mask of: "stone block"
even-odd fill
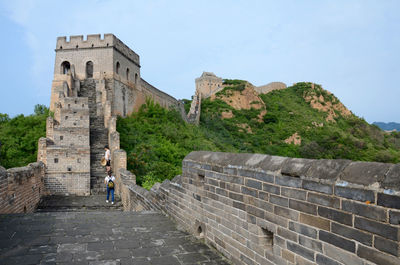
[[[250,179],[246,179],[245,184],[248,187],[253,188],[258,190],[262,190],[262,182],[257,181]]]
[[[347,181],[351,183],[361,184],[365,186],[368,186],[377,182],[381,183],[384,179],[386,174],[391,166],[391,164],[382,163],[374,162],[351,162],[343,171],[340,176],[340,179]]]
[[[300,188],[302,185],[302,181],[300,178],[287,176],[283,175],[281,176],[276,176],[275,179],[275,183],[282,186],[287,186],[291,187]]]
[[[246,195],[249,195],[254,197],[258,197],[258,193],[257,190],[246,188],[248,187],[242,186],[241,188],[241,192]]]
[[[243,195],[241,194],[236,193],[232,192],[229,192],[229,198],[230,198],[237,201],[243,202],[244,200]]]
[[[384,189],[390,189],[399,190],[400,184],[400,164],[396,164],[391,167],[385,177],[381,185]]]
[[[398,257],[399,255],[399,249],[400,247],[398,242],[393,241],[377,236],[375,236],[374,241],[374,246],[375,248],[390,254]]]
[[[283,258],[290,262],[291,263],[295,263],[295,255],[289,251],[285,249],[282,249],[281,252],[282,259]]]
[[[300,235],[299,238],[299,244],[312,250],[317,251],[322,253],[322,243],[320,242],[307,237]]]
[[[389,219],[391,224],[398,225],[400,224],[400,212],[396,211],[394,211],[390,210],[389,213]]]
[[[314,261],[314,252],[295,243],[289,242],[287,242],[287,249],[307,259],[311,261]]]
[[[378,193],[378,198],[377,203],[378,205],[390,208],[400,209],[400,196],[390,195],[382,193]]]
[[[351,213],[362,216],[379,221],[386,221],[387,210],[377,207],[370,205],[355,202],[346,200],[342,200],[342,209],[345,211],[351,212]]]
[[[302,213],[300,213],[300,222],[311,226],[329,231],[330,231],[330,221],[322,218],[306,214]]]
[[[301,158],[288,158],[282,166],[281,170],[281,174],[291,176],[297,177],[304,176],[309,169],[311,165],[314,160]]]
[[[279,195],[280,193],[280,187],[278,186],[268,184],[264,183],[263,184],[263,191],[267,191],[266,192],[275,194]]]
[[[318,182],[306,180],[305,181],[304,179],[302,184],[304,189],[309,190],[310,190],[322,193],[331,194],[333,193],[333,187],[332,185],[324,184]]]
[[[355,216],[355,220],[354,223],[354,227],[373,233],[392,240],[398,241],[398,228],[390,225],[381,223],[367,219],[360,217]]]
[[[286,198],[270,194],[269,198],[269,202],[273,204],[279,205],[284,207],[288,207],[289,203],[289,200]]]
[[[398,257],[395,257],[391,255],[386,254],[380,251],[378,251],[372,248],[366,247],[362,245],[359,245],[357,251],[357,255],[360,257],[372,262],[376,264],[389,265],[396,265],[400,264],[400,261]]]
[[[308,226],[303,225],[301,224],[290,221],[289,224],[289,229],[296,232],[301,234],[312,238],[316,238],[317,236],[317,230]]]
[[[315,215],[317,214],[317,207],[316,205],[305,202],[290,199],[289,204],[289,208],[290,208],[303,212]]]
[[[264,218],[264,211],[258,208],[248,205],[247,205],[246,209],[248,213],[260,218]]]
[[[308,195],[307,201],[317,204],[333,208],[335,208],[339,209],[340,207],[340,199],[337,198],[332,196],[329,196],[321,194],[313,193],[309,192]]]
[[[321,230],[319,232],[319,239],[328,243],[336,246],[343,249],[351,252],[355,252],[355,244],[354,242],[344,238],[336,235],[332,233]]]
[[[335,195],[349,199],[366,202],[367,201],[374,203],[375,199],[374,192],[370,190],[367,190],[352,188],[345,187],[335,186]]]
[[[300,215],[296,212],[287,208],[284,208],[279,206],[275,206],[274,209],[274,213],[280,216],[287,218],[291,220],[297,221],[299,216]]]
[[[286,239],[296,242],[298,242],[298,238],[297,234],[291,231],[286,229],[279,226],[278,226],[277,230],[277,234]]]
[[[281,196],[288,197],[288,198],[292,198],[300,200],[306,200],[306,198],[307,192],[299,189],[294,189],[283,187],[281,187]]]
[[[272,172],[281,169],[282,165],[288,158],[284,157],[274,156],[266,156],[266,157],[263,161],[262,160],[258,166],[263,170]]]
[[[332,223],[332,228],[331,226],[332,233],[334,233],[340,235],[349,239],[353,239],[365,245],[372,246],[372,235],[358,230],[350,227],[335,223]]]
[[[345,167],[350,164],[351,160],[334,159],[336,160],[326,159],[322,159],[320,160],[314,160],[306,174],[307,177],[310,177],[320,179],[325,179],[336,180]]]
[[[341,223],[352,226],[352,215],[347,213],[336,210],[330,208],[322,207],[324,206],[319,206],[318,209],[318,215],[335,221]]]
[[[341,265],[341,264],[323,255],[319,254],[317,254],[316,259],[316,263],[319,265]]]
[[[261,181],[270,183],[274,183],[274,177],[273,175],[261,172],[255,172],[254,177],[256,179]]]
[[[337,261],[347,265],[364,265],[364,263],[362,259],[357,256],[357,255],[336,247],[330,244],[324,243],[323,250],[324,248],[324,254]]]

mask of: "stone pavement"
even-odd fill
[[[62,212],[56,211],[54,212],[41,212],[29,214],[0,215],[0,264],[129,264],[140,265],[151,264],[170,265],[174,264],[185,265],[201,264],[205,265],[228,264],[222,257],[192,236],[177,229],[174,223],[162,214],[155,212],[90,211],[76,211]]]

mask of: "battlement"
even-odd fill
[[[57,37],[56,52],[67,50],[92,49],[103,48],[113,48],[117,50],[122,54],[139,66],[140,66],[140,62],[139,55],[132,50],[113,34],[104,34],[103,38],[101,38],[101,34],[91,34],[87,36],[85,41],[84,35],[80,35],[70,36],[68,41],[66,36]]]

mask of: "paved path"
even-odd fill
[[[177,230],[175,224],[162,214],[154,212],[129,212],[113,211],[59,212],[42,212],[30,214],[0,215],[0,264],[127,264],[142,265],[146,264],[173,265],[192,265],[196,264],[211,265],[219,264],[224,265],[228,264],[217,254],[188,234]]]

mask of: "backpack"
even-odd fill
[[[107,182],[109,183],[107,184],[109,189],[114,189],[114,183],[111,179]]]

